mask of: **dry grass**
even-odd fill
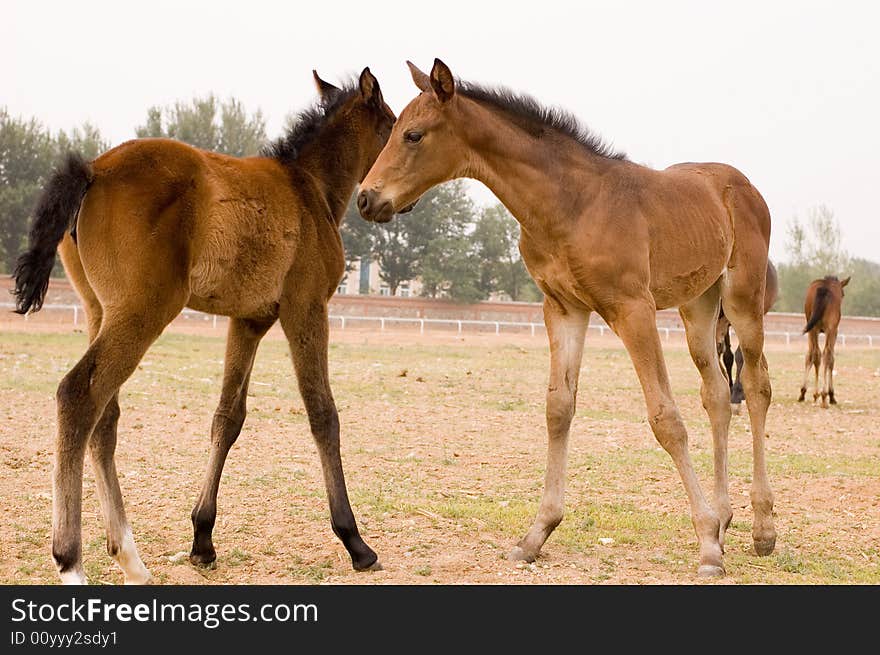
[[[330,529],[317,456],[283,341],[266,339],[257,358],[245,427],[224,471],[215,536],[219,561],[216,570],[197,570],[173,555],[190,548],[190,513],[205,467],[209,427],[222,373],[223,338],[169,333],[161,338],[123,389],[118,462],[129,515],[143,558],[159,583],[694,583],[697,550],[683,489],[667,455],[657,446],[645,422],[640,389],[626,354],[613,339],[589,339],[571,445],[566,517],[535,565],[513,565],[503,558],[531,522],[541,494],[545,452],[543,409],[548,350],[542,338],[380,336],[354,332],[335,338],[331,352],[332,379],[343,428],[343,454],[353,506],[367,541],[379,552],[385,571],[356,575]],[[794,402],[800,384],[802,352],[778,347],[768,352],[775,397],[768,422],[768,457],[779,535],[776,553],[764,559],[751,554],[749,490],[751,446],[746,415],[734,417],[731,432],[731,486],[735,516],[728,536],[725,583],[879,583],[880,575],[880,350],[838,349],[837,407],[827,410]],[[55,583],[49,550],[55,386],[86,347],[83,334],[4,331],[0,333],[0,483],[3,522],[0,534],[0,583]],[[711,436],[699,399],[699,379],[681,344],[671,344],[666,353],[674,388],[690,432],[692,454],[706,491],[711,478]],[[106,554],[93,474],[86,464],[83,537],[86,568],[92,582],[119,583],[122,577]]]

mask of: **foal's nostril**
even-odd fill
[[[363,190],[358,194],[357,203],[358,208],[362,215],[368,210],[369,206],[369,196],[367,190]]]

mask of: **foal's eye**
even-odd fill
[[[405,133],[404,137],[407,142],[412,143],[416,143],[420,142],[422,138],[422,134],[418,132],[414,131],[410,131]]]

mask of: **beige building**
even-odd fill
[[[379,277],[379,266],[377,262],[371,260],[367,266],[362,268],[362,261],[358,260],[354,263],[351,271],[346,272],[337,289],[337,294],[344,295],[370,294],[387,296],[391,296],[390,287]],[[421,290],[421,284],[417,279],[400,283],[395,296],[400,297],[418,296]]]

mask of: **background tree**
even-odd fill
[[[43,125],[34,119],[26,120],[19,117],[11,117],[5,107],[0,110],[0,247],[5,272],[11,272],[18,256],[25,245],[30,213],[44,181],[54,161],[55,149],[50,135]]]
[[[348,266],[361,257],[378,261],[380,279],[388,285],[391,295],[395,295],[401,283],[419,278],[423,286],[423,295],[434,297],[446,296],[458,300],[474,300],[480,295],[476,288],[477,269],[467,258],[471,247],[466,235],[473,222],[474,208],[461,180],[438,186],[426,192],[412,212],[398,217],[386,224],[372,224],[363,220],[350,202],[342,226],[342,234]]]
[[[411,215],[414,222],[412,235],[423,254],[418,263],[423,296],[435,298],[443,297],[462,302],[472,302],[488,296],[479,286],[479,264],[474,252],[472,234],[474,227],[476,210],[462,180],[455,180],[439,186],[425,194]],[[409,221],[409,214],[401,218]]]
[[[249,116],[241,102],[234,98],[219,102],[214,93],[202,98],[197,97],[187,103],[179,101],[170,107],[162,108],[155,106],[148,108],[146,122],[135,129],[137,137],[162,137],[176,139],[197,147],[234,156],[251,156],[257,154],[266,141],[265,120],[260,110]]]
[[[803,222],[796,217],[789,223],[787,244],[788,261],[778,266],[780,287],[780,297],[776,305],[777,311],[785,311],[798,312],[802,311],[806,290],[812,280],[829,275],[847,276],[852,261],[842,246],[842,236],[839,225],[832,211],[823,204],[810,210],[807,220]],[[847,299],[852,288],[847,287]]]
[[[516,220],[500,202],[482,211],[474,232],[473,238],[480,269],[479,282],[480,288],[487,296],[494,292],[504,293],[513,301],[537,301],[543,296],[525,267],[519,250],[520,226]]]
[[[860,258],[853,258],[846,275],[851,275],[851,282],[846,286],[842,310],[845,315],[858,316],[880,316],[880,263]]]
[[[56,150],[59,156],[69,151],[74,151],[79,153],[87,160],[91,161],[110,148],[110,143],[102,137],[99,129],[87,121],[80,127],[75,127],[69,135],[62,130],[58,132],[55,141]]]
[[[26,246],[31,214],[39,194],[59,157],[70,150],[76,150],[91,160],[107,148],[107,143],[102,139],[98,129],[87,123],[80,128],[75,128],[69,135],[61,130],[55,138],[38,120],[10,116],[6,108],[0,108],[0,267],[6,272],[11,272],[19,255]]]
[[[375,235],[378,226],[363,219],[360,215],[356,205],[356,198],[357,190],[350,200],[340,226],[346,261],[346,271],[352,271],[356,261],[362,260],[369,261],[373,255]]]
[[[391,295],[396,295],[400,283],[417,278],[419,264],[425,253],[425,244],[416,236],[419,232],[412,219],[417,217],[412,213],[376,227],[373,240],[374,256],[379,266],[379,276],[389,287]]]

